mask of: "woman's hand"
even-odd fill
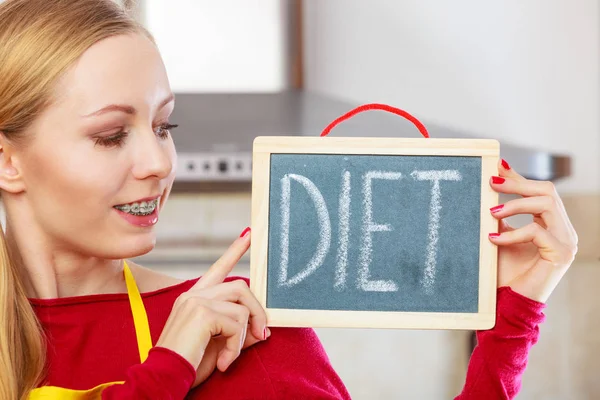
[[[493,216],[500,220],[500,233],[490,233],[490,240],[498,246],[498,286],[510,286],[514,291],[539,302],[545,302],[573,261],[577,251],[578,237],[568,217],[562,202],[551,182],[530,180],[526,179],[513,170],[504,160],[499,166],[499,177],[491,177],[490,184],[495,191],[508,194],[516,194],[522,197],[490,209]],[[516,229],[512,228],[502,219],[519,214],[533,214],[533,222],[526,226]]]
[[[261,305],[250,291],[245,281],[239,280],[223,283],[225,279],[250,246],[250,234],[237,239],[221,257],[191,289],[179,296],[174,305],[156,346],[164,347],[176,352],[190,362],[197,370],[197,377],[193,385],[195,387],[206,379],[217,368],[224,372],[239,355],[242,349],[266,339],[269,333],[266,323],[266,315]]]

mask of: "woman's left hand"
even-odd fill
[[[577,251],[578,237],[568,217],[563,204],[552,182],[530,180],[526,179],[513,170],[507,163],[499,163],[499,176],[490,178],[490,184],[494,190],[500,193],[513,194],[523,196],[491,209],[492,215],[499,220],[500,229],[498,237],[491,233],[490,240],[498,246],[498,286],[510,286],[512,290],[536,301],[545,302],[573,261]],[[521,228],[513,228],[503,219],[518,214],[533,214],[533,222]]]

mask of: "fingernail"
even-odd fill
[[[509,170],[510,170],[510,166],[506,160],[502,159],[501,164],[504,169]]]
[[[242,238],[246,236],[250,233],[251,229],[252,228],[248,227],[244,229],[240,235],[241,239]]]
[[[500,233],[489,233],[489,237],[492,238],[496,238],[500,236]]]
[[[503,209],[504,205],[505,204],[503,204],[490,208],[490,210],[493,214],[494,213],[498,212]]]
[[[492,183],[497,184],[501,184],[505,182],[505,178],[500,177],[496,176],[493,176],[492,179]]]
[[[270,338],[271,333],[270,329],[267,327],[265,327],[263,331],[263,340],[266,340],[269,336]]]

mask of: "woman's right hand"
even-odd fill
[[[225,279],[250,246],[250,233],[237,239],[221,257],[193,287],[177,298],[156,346],[169,349],[179,354],[191,363],[197,370],[197,378],[194,386],[206,379],[214,370],[215,366],[221,371],[225,371],[239,355],[242,349],[266,339],[269,332],[266,326],[266,315],[261,305],[250,291],[245,281],[239,280],[223,283]]]

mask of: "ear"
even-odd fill
[[[0,131],[0,187],[3,191],[16,194],[25,191],[25,187],[20,170],[18,161],[14,150],[14,146],[9,142],[4,133]]]

